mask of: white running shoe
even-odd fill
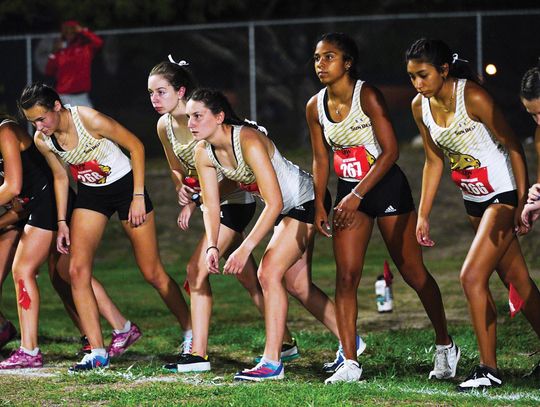
[[[339,367],[344,362],[345,358],[341,344],[340,344],[336,353],[336,357],[333,362],[328,362],[324,363],[323,367],[323,371],[327,373],[334,373]],[[366,348],[366,344],[361,337],[357,335],[356,338],[357,354],[356,352],[357,358],[364,352]]]
[[[362,373],[362,368],[359,363],[353,360],[346,359],[339,367],[332,376],[325,380],[325,384],[331,384],[339,382],[356,382],[360,380]]]
[[[440,379],[447,379],[455,377],[458,362],[460,358],[460,348],[452,341],[450,345],[436,345],[436,352],[434,358],[435,359],[434,368],[429,375],[429,379],[433,378]]]

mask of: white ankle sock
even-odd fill
[[[39,352],[39,348],[37,347],[32,350],[30,350],[22,346],[20,346],[20,349],[25,353],[31,356],[37,356],[37,355]]]
[[[125,324],[123,329],[119,330],[114,330],[114,332],[118,334],[127,333],[131,328],[131,324],[130,320],[127,320]]]
[[[92,354],[95,355],[102,357],[106,357],[107,355],[107,353],[106,349],[102,348],[93,348],[91,351]]]

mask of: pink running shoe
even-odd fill
[[[17,331],[15,327],[10,321],[6,321],[4,327],[0,332],[0,349],[1,349],[9,342],[14,339],[17,335]]]
[[[40,350],[36,356],[29,355],[20,348],[15,351],[6,359],[0,363],[0,369],[11,369],[34,368],[39,368],[43,367],[43,358]]]
[[[142,335],[141,331],[135,323],[131,323],[131,327],[129,331],[125,333],[116,333],[113,331],[112,335],[112,339],[110,344],[108,348],[109,357],[115,357],[119,356],[125,352],[127,348],[139,339]]]

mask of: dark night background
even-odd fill
[[[483,64],[494,63],[498,69],[498,75],[486,77],[484,84],[501,106],[512,126],[522,139],[532,135],[534,125],[520,104],[518,96],[520,78],[527,68],[536,64],[540,53],[540,7],[537,1],[450,1],[446,0],[414,1],[396,0],[335,2],[306,0],[289,1],[205,0],[194,1],[156,0],[75,1],[61,0],[11,0],[0,2],[0,37],[18,36],[16,40],[0,41],[2,60],[0,67],[0,110],[16,114],[15,102],[27,80],[26,34],[31,34],[32,79],[54,83],[43,75],[44,62],[62,20],[75,19],[103,36],[105,45],[94,61],[92,98],[96,108],[115,118],[143,139],[150,155],[162,155],[155,133],[156,114],[151,107],[146,89],[147,75],[152,67],[172,53],[176,59],[188,60],[201,85],[217,87],[225,91],[241,116],[250,117],[249,48],[249,22],[254,22],[256,65],[257,120],[270,130],[270,136],[286,148],[309,148],[304,109],[306,101],[322,87],[314,75],[311,57],[314,45],[321,34],[330,31],[343,31],[353,36],[361,49],[361,77],[379,87],[385,96],[399,140],[411,140],[417,132],[410,113],[410,101],[415,94],[406,74],[403,54],[411,42],[423,36],[443,39],[476,69],[477,65],[477,20],[475,15],[428,18],[424,16],[409,18],[414,13],[444,13],[532,9],[530,13],[507,16],[487,14],[482,16]],[[154,32],[137,33],[124,30],[156,27]],[[358,21],[343,21],[349,16],[362,16]],[[239,22],[234,26],[211,26],[217,24]],[[283,20],[308,19],[279,23]],[[322,21],[308,20],[314,18],[326,18]],[[409,17],[399,19],[398,13]]]

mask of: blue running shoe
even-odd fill
[[[254,368],[250,369],[245,369],[237,373],[234,377],[235,380],[240,381],[252,381],[275,380],[279,380],[284,378],[284,369],[282,361],[277,365],[268,362],[263,358]]]
[[[97,355],[93,353],[89,353],[84,355],[83,359],[78,363],[74,365],[68,369],[68,373],[72,373],[88,371],[99,368],[109,368],[109,356],[104,357]]]
[[[323,371],[327,373],[333,373],[342,365],[345,360],[345,358],[342,347],[341,342],[336,353],[336,358],[331,362],[324,363],[323,367]],[[366,349],[366,344],[358,334],[356,337],[357,355],[358,358]]]

